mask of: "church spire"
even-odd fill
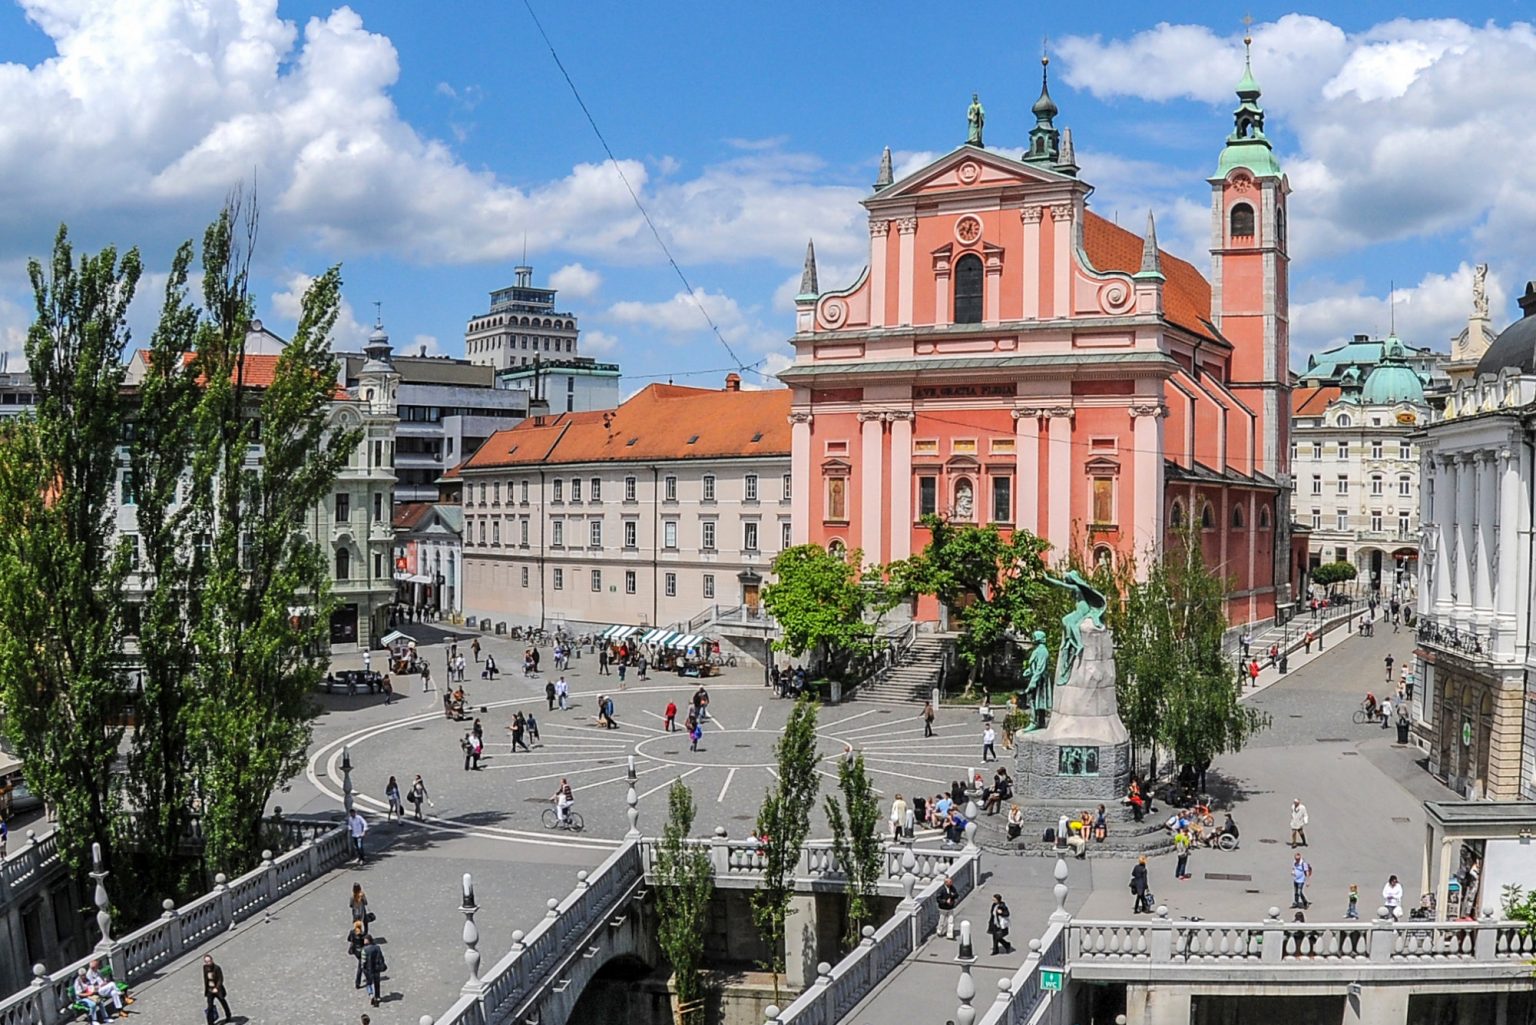
[[[813,240],[808,240],[798,298],[802,299],[807,298],[814,299],[819,293],[814,246]]]
[[[1078,175],[1079,167],[1076,161],[1071,127],[1062,129],[1059,161],[1054,165],[1056,170],[1064,174],[1074,177]]]
[[[1270,143],[1264,132],[1265,113],[1259,102],[1261,91],[1252,71],[1251,58],[1252,36],[1246,33],[1243,40],[1245,52],[1243,73],[1236,87],[1238,105],[1234,111],[1234,129],[1228,137],[1219,162],[1218,177],[1224,177],[1235,168],[1243,167],[1260,176],[1279,176],[1281,172]]]
[[[893,181],[892,154],[888,145],[883,150],[877,175],[877,179],[873,186],[876,192],[891,185]]]
[[[1048,91],[1048,73],[1049,57],[1042,54],[1042,88],[1040,96],[1031,108],[1036,118],[1036,126],[1029,132],[1030,146],[1023,159],[1027,163],[1052,165],[1057,162],[1059,155],[1060,136],[1052,120],[1060,112]]]
[[[1149,208],[1140,270],[1133,276],[1139,280],[1166,280],[1161,270],[1160,255],[1156,236],[1154,215]]]

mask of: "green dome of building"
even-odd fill
[[[1372,405],[1389,405],[1405,402],[1420,404],[1425,403],[1424,384],[1418,374],[1408,363],[1402,343],[1395,337],[1389,337],[1384,344],[1381,362],[1366,375],[1361,394],[1361,402]]]

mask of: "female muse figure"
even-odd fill
[[[1107,604],[1105,597],[1075,570],[1069,570],[1065,575],[1065,579],[1057,579],[1047,575],[1043,578],[1047,583],[1073,592],[1076,598],[1075,608],[1062,618],[1063,636],[1058,655],[1056,681],[1058,686],[1066,685],[1073,665],[1080,656],[1082,649],[1081,625],[1089,619],[1102,629],[1104,612]]]

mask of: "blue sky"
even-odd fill
[[[198,235],[231,184],[255,174],[264,210],[257,288],[263,319],[287,330],[306,276],[342,262],[349,308],[337,344],[352,347],[378,298],[397,348],[461,354],[463,325],[511,275],[525,238],[537,278],[562,287],[562,306],[581,316],[586,352],[621,362],[631,389],[653,374],[712,384],[732,365],[640,220],[521,2],[436,6],[363,0],[348,7],[269,0],[140,1],[32,0],[0,7],[0,350],[18,350],[29,314],[23,260],[45,252],[58,221],[67,221],[81,246],[140,244],[151,271],[163,268],[176,241]],[[1100,212],[1139,227],[1153,208],[1164,245],[1206,268],[1207,176],[1229,126],[1243,30],[1230,4],[1182,3],[1162,22],[1139,4],[1061,5],[1042,20],[1035,5],[986,5],[936,16],[931,5],[739,4],[533,3],[597,121],[705,305],[743,360],[766,373],[784,365],[804,239],[816,238],[824,288],[850,282],[864,261],[861,207],[884,144],[907,170],[963,141],[969,93],[981,93],[990,148],[1020,149],[1038,90],[1041,36],[1050,35],[1052,88]],[[1254,61],[1273,137],[1292,182],[1293,330],[1297,355],[1358,331],[1384,331],[1392,282],[1399,334],[1441,349],[1467,316],[1471,264],[1487,260],[1496,320],[1512,318],[1513,297],[1536,266],[1536,139],[1525,127],[1536,80],[1536,40],[1525,4],[1359,4],[1255,10]],[[135,325],[146,338],[160,282],[151,276]]]

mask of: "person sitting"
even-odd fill
[[[959,810],[951,809],[946,822],[946,844],[957,845],[964,841],[966,828],[970,823]]]
[[[1004,797],[1004,792],[1001,786],[994,785],[986,791],[983,803],[983,809],[987,815],[995,815],[1000,811],[1000,807]]]
[[[452,708],[456,717],[461,718],[464,716],[466,701],[466,696],[463,688],[461,685],[452,692]]]
[[[75,1005],[85,1012],[89,1021],[93,1023],[104,1023],[109,1020],[103,1000],[88,980],[86,967],[80,967],[77,972],[76,977],[71,985],[71,991],[74,998]]]
[[[1068,823],[1068,830],[1065,840],[1066,845],[1074,854],[1079,859],[1085,858],[1088,843],[1085,824],[1086,812],[1083,817]]]
[[[1023,816],[1021,809],[1017,804],[1012,804],[1008,813],[1007,830],[1007,837],[1010,841],[1016,839],[1022,834]]]
[[[454,710],[452,697],[451,693],[445,691],[443,695],[443,710],[445,718],[451,720],[455,720],[456,716]]]
[[[1143,797],[1138,783],[1134,778],[1129,785],[1126,801],[1131,807],[1135,821],[1142,822],[1145,810]]]
[[[1239,836],[1239,828],[1230,812],[1226,814],[1225,820],[1220,833],[1224,835],[1229,835],[1236,841]]]
[[[914,823],[928,825],[929,801],[920,795],[916,795],[912,801],[912,810]]]
[[[110,1006],[114,1016],[123,1017],[127,1015],[124,1005],[133,1002],[133,998],[127,994],[125,986],[121,986],[113,981],[110,965],[104,968],[101,960],[97,958],[92,960],[86,974],[86,980],[95,989],[98,999],[106,1006]]]
[[[1107,815],[1105,805],[1101,803],[1098,807],[1093,822],[1093,839],[1097,842],[1104,842],[1107,837]]]

